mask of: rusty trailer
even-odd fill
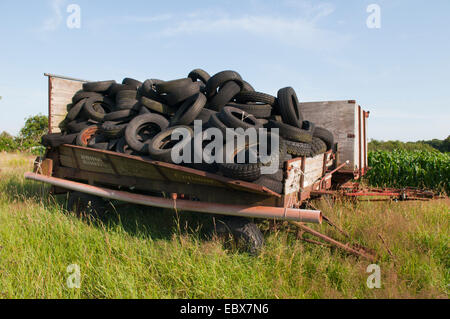
[[[143,205],[222,215],[240,216],[254,218],[264,218],[297,222],[322,223],[322,212],[315,210],[300,209],[302,203],[315,193],[334,189],[341,184],[362,177],[367,172],[367,120],[369,112],[364,111],[355,101],[318,102],[303,103],[305,118],[330,129],[334,135],[337,143],[334,149],[312,158],[300,157],[286,162],[284,168],[284,192],[279,194],[257,184],[230,179],[223,176],[163,162],[154,161],[148,158],[65,144],[55,148],[48,148],[44,157],[40,158],[33,173],[26,173],[26,179],[52,184],[52,193],[58,194],[76,191],[105,198]],[[59,127],[67,113],[67,106],[75,92],[79,91],[85,81],[47,74],[49,86],[49,131],[54,134],[60,131]]]

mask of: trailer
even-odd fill
[[[302,209],[302,204],[313,195],[333,190],[347,182],[363,177],[368,170],[367,151],[367,122],[369,115],[354,99],[345,101],[313,102],[303,103],[302,108],[305,118],[330,130],[335,136],[336,145],[332,150],[312,158],[300,157],[286,162],[283,169],[284,175],[284,189],[282,194],[277,193],[257,184],[232,179],[219,175],[177,165],[155,161],[145,157],[128,155],[72,145],[63,145],[53,148],[47,148],[44,156],[36,161],[34,172],[26,173],[24,178],[50,184],[52,194],[62,194],[69,193],[69,201],[81,193],[90,196],[92,202],[99,198],[122,201],[135,204],[211,214],[219,216],[230,216],[238,218],[263,218],[275,220],[284,220],[297,223],[322,223],[323,218],[322,211]],[[82,88],[83,80],[49,74],[44,74],[48,77],[49,95],[48,111],[49,117],[49,133],[60,133],[60,125],[65,118],[73,95]]]

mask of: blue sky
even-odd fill
[[[371,111],[369,126],[369,137],[379,139],[396,139],[406,141],[447,137],[450,133],[450,24],[448,16],[450,12],[450,0],[423,1],[391,0],[382,1],[370,0],[325,1],[291,0],[268,1],[261,0],[219,1],[101,1],[69,0],[17,1],[1,0],[0,5],[0,35],[2,42],[0,53],[0,130],[16,134],[27,116],[47,112],[47,83],[44,72],[64,75],[91,80],[121,79],[128,76],[143,80],[149,78],[174,79],[186,76],[191,69],[200,67],[212,74],[225,69],[235,69],[258,90],[275,95],[279,88],[292,85],[302,101],[314,101],[355,99],[366,109]],[[68,4],[77,3],[81,9],[81,29],[69,29],[66,24]],[[369,29],[366,24],[368,4],[377,3],[381,9],[381,29]]]

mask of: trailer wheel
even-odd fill
[[[103,216],[106,212],[107,209],[105,200],[99,197],[79,192],[70,192],[67,204],[67,209],[75,214],[80,217],[83,216],[91,216],[97,218]]]
[[[258,255],[264,244],[264,237],[257,225],[248,219],[247,218],[231,216],[225,216],[220,218],[215,218],[215,233],[221,238],[225,239],[225,246],[227,246],[240,251],[244,251],[252,255]]]

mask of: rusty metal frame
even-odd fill
[[[321,211],[279,207],[257,206],[244,206],[210,203],[188,200],[178,200],[176,195],[170,199],[115,190],[103,187],[94,186],[58,178],[45,176],[40,174],[32,173],[25,173],[24,177],[27,179],[50,184],[54,186],[84,193],[112,200],[117,200],[130,203],[154,207],[179,209],[181,210],[223,215],[239,216],[253,218],[264,218],[289,221],[293,221],[322,224],[322,215]]]

